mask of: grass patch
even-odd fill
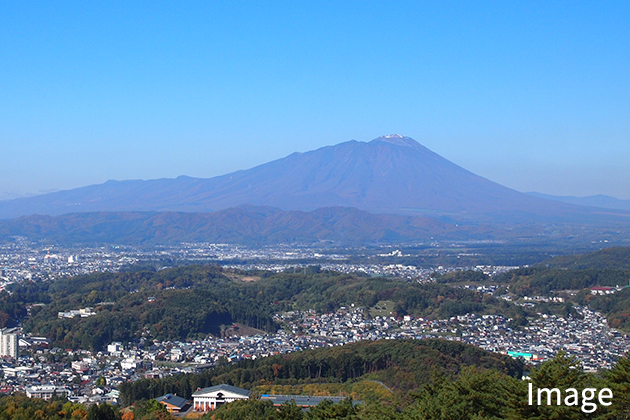
[[[382,316],[380,317],[387,316],[391,316],[391,314],[394,309],[395,303],[389,300],[383,300],[376,303],[373,307],[369,309],[369,313],[371,317]]]

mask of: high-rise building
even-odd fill
[[[17,328],[5,328],[0,331],[0,357],[8,357],[17,358],[19,354],[19,337],[17,332]]]

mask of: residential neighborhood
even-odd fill
[[[46,338],[25,334],[20,327],[2,330],[0,340],[2,357],[0,393],[24,392],[27,396],[47,399],[64,394],[70,401],[85,403],[118,403],[117,386],[126,381],[135,381],[142,378],[162,378],[176,374],[197,372],[216,366],[308,349],[339,346],[364,340],[441,338],[472,344],[487,350],[525,359],[529,364],[536,365],[551,358],[560,351],[576,357],[587,372],[610,368],[617,359],[630,350],[630,337],[610,327],[602,315],[586,307],[574,306],[569,317],[540,313],[521,328],[512,328],[511,319],[501,315],[482,315],[471,313],[445,319],[430,319],[394,314],[390,303],[380,301],[375,307],[343,306],[334,312],[320,313],[312,310],[276,313],[273,319],[281,328],[273,334],[232,326],[231,333],[220,337],[210,335],[201,340],[160,342],[143,338],[130,342],[111,342],[104,351],[94,352],[84,349],[65,349],[52,347]],[[140,261],[159,256],[215,257],[228,259],[258,256],[273,257],[277,262],[230,266],[259,270],[299,272],[306,264],[290,262],[292,258],[315,257],[323,255],[311,249],[287,249],[248,250],[241,247],[211,244],[183,244],[179,250],[175,247],[149,250],[122,248],[67,250],[52,247],[40,248],[24,241],[17,241],[0,249],[3,286],[14,282],[51,281],[60,277],[100,271],[118,271]],[[434,274],[469,269],[493,276],[514,268],[506,266],[440,267],[425,269],[399,264],[350,264],[330,262],[343,256],[329,254],[319,267],[342,272],[395,276],[403,281],[424,283],[431,282]],[[454,286],[507,300],[517,305],[532,307],[540,303],[565,303],[561,296],[526,296],[516,301],[498,285],[463,284]],[[221,393],[223,400],[207,397],[213,390],[206,389],[197,394],[196,410],[210,410],[234,397],[228,392]],[[78,307],[57,314],[59,319],[88,318],[96,314],[93,306]],[[182,409],[184,401],[175,395],[166,395],[159,401],[175,412]],[[593,288],[593,294],[609,294],[621,291],[621,287]],[[100,302],[101,307],[112,303]],[[397,256],[395,250],[388,253]]]
[[[19,391],[44,398],[64,394],[73,402],[117,402],[116,386],[125,381],[133,381],[143,378],[161,378],[175,374],[196,372],[217,365],[327,346],[338,346],[363,340],[394,339],[438,337],[472,344],[487,350],[527,358],[529,363],[537,364],[553,357],[559,350],[577,358],[586,370],[607,369],[621,356],[630,350],[630,337],[608,327],[606,321],[600,314],[581,307],[574,308],[579,316],[566,318],[546,315],[541,315],[522,330],[515,330],[509,327],[509,319],[500,315],[480,315],[469,314],[448,319],[430,320],[421,318],[384,316],[366,317],[365,308],[345,306],[336,312],[319,315],[312,311],[292,311],[276,315],[276,320],[284,327],[273,334],[262,334],[219,338],[209,336],[206,340],[183,342],[163,342],[111,343],[104,352],[54,348],[48,349],[42,339],[25,336],[20,341],[20,357],[6,359],[1,368],[3,375],[2,392]]]

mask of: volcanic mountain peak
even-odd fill
[[[399,134],[392,134],[379,137],[371,141],[370,144],[385,143],[389,143],[397,146],[410,147],[416,149],[425,149],[422,145],[415,140],[409,137],[403,136]]]
[[[184,177],[143,181],[112,182],[32,197],[0,202],[0,219],[35,214],[57,215],[74,212],[127,211],[159,211],[212,212],[245,204],[276,207],[285,210],[313,210],[318,208],[339,206],[352,207],[371,212],[429,216],[468,222],[543,220],[564,221],[568,217],[589,219],[594,209],[580,210],[576,207],[527,195],[502,186],[469,172],[428,149],[409,137],[395,134],[380,137],[369,142],[351,141],[289,156],[248,169],[208,179]]]

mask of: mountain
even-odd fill
[[[530,195],[550,200],[553,200],[576,205],[596,207],[609,209],[630,211],[630,200],[624,200],[605,195],[596,195],[583,197],[569,196],[557,196],[534,192],[529,192]]]
[[[294,210],[287,211],[269,207],[244,205],[210,213],[164,212],[92,212],[64,214],[59,216],[31,215],[9,220],[0,220],[0,241],[19,236],[32,240],[64,244],[96,244],[103,243],[156,245],[169,243],[196,242],[230,243],[254,246],[284,243],[330,243],[353,246],[371,244],[428,243],[434,240],[459,242],[498,241],[515,246],[545,246],[553,244],[565,251],[606,246],[626,246],[630,237],[630,225],[615,221],[604,225],[556,224],[455,224],[424,216],[383,214],[375,214],[353,208],[339,207],[320,208],[309,212]]]
[[[125,212],[75,213],[58,216],[33,215],[0,222],[0,239],[16,236],[25,236],[32,240],[46,240],[61,243],[94,243],[155,244],[189,242],[236,243],[253,245],[300,242],[305,243],[324,241],[347,244],[358,244],[408,241],[429,241],[433,235],[443,238],[462,239],[473,237],[487,239],[493,237],[493,230],[483,226],[455,226],[426,217],[414,216],[373,214],[356,209],[339,207],[318,209],[310,212],[298,211],[288,211],[267,207],[242,206],[211,213],[143,212]]]
[[[389,135],[367,142],[350,141],[304,153],[294,153],[286,157],[250,169],[208,179],[181,177],[171,179],[116,181],[32,197],[0,202],[0,218],[11,218],[33,214],[57,215],[75,212],[148,211],[212,212],[245,204],[276,207],[285,210],[313,210],[318,208],[339,206],[352,207],[375,213],[411,214],[439,217],[444,220],[474,222],[526,222],[537,221],[556,222],[573,221],[584,222],[596,217],[610,217],[600,210],[584,208],[531,196],[502,186],[472,173],[443,158],[410,138],[398,135]]]

